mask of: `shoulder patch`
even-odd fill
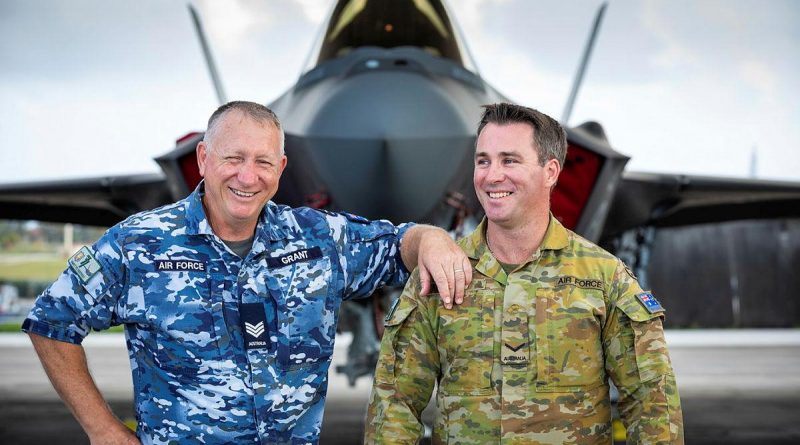
[[[341,215],[345,216],[345,218],[352,222],[357,223],[364,224],[368,224],[371,222],[367,218],[349,213],[345,212],[342,212]]]
[[[638,281],[635,275],[628,265],[623,261],[622,263],[627,274],[633,279]]]
[[[651,314],[659,312],[664,312],[665,310],[658,301],[651,293],[647,292],[642,292],[644,293],[637,294],[636,297],[639,301],[645,308]]]
[[[68,260],[69,267],[76,273],[83,284],[86,284],[101,268],[99,263],[95,258],[92,252],[88,247],[84,246]]]
[[[389,321],[393,315],[400,301],[400,298],[398,298],[394,300],[390,309],[387,313],[384,319],[385,323]]]

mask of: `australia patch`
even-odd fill
[[[92,252],[88,247],[84,246],[68,260],[69,267],[77,274],[82,283],[86,284],[96,273],[100,271],[101,267],[99,263],[95,258]]]
[[[652,314],[653,313],[661,312],[665,311],[664,309],[654,296],[651,293],[646,292],[636,295],[636,297],[644,306],[647,311]]]
[[[264,307],[263,303],[247,303],[240,306],[240,314],[245,346],[248,350],[253,349],[268,348],[270,343]]]
[[[308,249],[302,249],[287,253],[280,256],[267,258],[267,263],[269,267],[281,267],[293,264],[299,262],[303,262],[321,258],[322,254],[320,247],[315,247]]]

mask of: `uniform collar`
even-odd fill
[[[205,211],[202,202],[202,197],[204,194],[204,181],[201,181],[195,189],[189,196],[185,198],[186,205],[185,209],[186,215],[186,229],[187,235],[212,235],[214,234],[206,217]]]
[[[473,260],[476,260],[475,269],[479,272],[503,284],[507,283],[507,277],[505,271],[489,249],[485,237],[487,222],[485,216],[476,229],[469,235],[459,242],[466,255]],[[538,259],[542,252],[546,250],[560,250],[566,248],[569,243],[569,233],[559,221],[550,213],[548,227],[540,247],[525,263]]]

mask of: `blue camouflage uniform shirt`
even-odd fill
[[[23,327],[25,331],[78,345],[89,332],[124,323],[132,370],[139,437],[144,444],[189,443],[318,443],[339,310],[342,300],[367,296],[381,285],[399,285],[409,277],[399,255],[399,240],[410,225],[397,227],[386,221],[371,222],[351,215],[326,213],[306,208],[294,209],[269,202],[261,213],[251,252],[243,259],[232,253],[212,231],[202,207],[202,184],[189,197],[171,205],[134,215],[108,230],[91,248],[84,248],[72,258],[66,272],[39,297]]]

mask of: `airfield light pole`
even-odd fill
[[[567,126],[577,95],[579,89],[582,83],[583,79],[593,48],[600,25],[608,3],[604,2],[600,7],[596,15],[592,30],[583,53],[578,71],[574,80],[571,91],[562,116],[561,123],[565,126]]]
[[[227,99],[218,72],[203,28],[198,14],[192,4],[188,4],[188,6],[201,46],[207,65],[220,105],[227,103]]]

